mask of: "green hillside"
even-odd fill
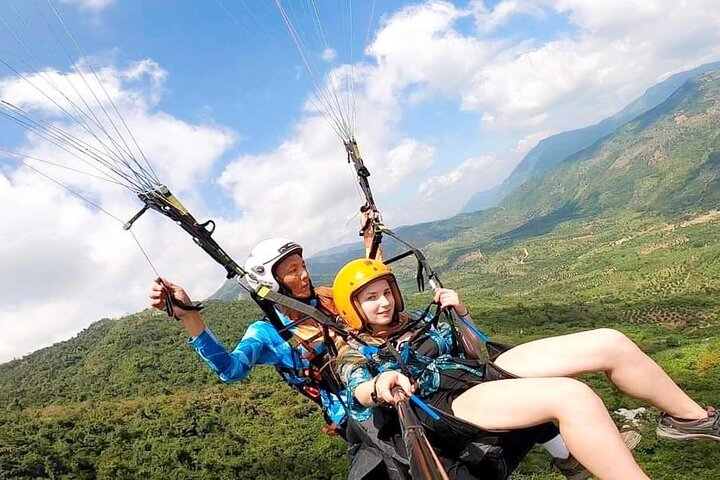
[[[627,333],[700,402],[720,405],[720,190],[718,183],[720,152],[720,73],[714,73],[689,81],[667,100],[581,153],[514,192],[497,209],[404,229],[427,245],[428,258],[441,270],[445,284],[459,289],[481,327],[495,340],[514,343],[591,328],[612,327]],[[188,347],[181,327],[160,312],[146,311],[115,320],[102,320],[70,340],[0,367],[0,479],[332,478],[344,478],[348,467],[342,442],[320,434],[321,419],[314,406],[280,382],[272,368],[257,368],[248,381],[228,386],[221,384]],[[650,408],[640,426],[645,437],[634,454],[652,479],[717,479],[720,449],[716,442],[676,443],[656,440],[653,432],[658,412]],[[210,301],[204,313],[206,321],[230,348],[258,313],[251,303]],[[516,479],[560,479],[543,452],[534,451],[515,475]],[[586,378],[612,410],[643,405],[614,391],[600,374]],[[397,268],[409,293],[416,265],[407,259]],[[407,293],[410,306],[425,306],[428,294]]]
[[[720,71],[695,78],[687,82],[663,103],[620,128],[615,134],[600,141],[591,147],[566,160],[564,164],[546,174],[522,186],[503,202],[502,207],[515,212],[523,212],[530,217],[548,215],[566,208],[565,215],[573,213],[593,214],[613,208],[628,208],[640,211],[657,211],[671,214],[712,208],[720,204],[720,78]]]
[[[462,212],[469,212],[491,208],[497,205],[516,187],[531,178],[536,177],[549,170],[570,156],[586,148],[626,123],[643,114],[663,102],[688,80],[703,74],[720,68],[720,62],[713,62],[672,76],[664,81],[648,89],[643,95],[632,102],[616,114],[594,125],[558,134],[544,139],[531,149],[506,180],[501,184],[490,189],[476,193],[463,207]]]
[[[73,339],[1,366],[0,371],[0,431],[0,478],[104,478],[109,479],[166,478],[342,478],[346,469],[343,444],[320,433],[323,422],[314,405],[285,386],[272,368],[257,368],[249,381],[234,386],[223,386],[187,345],[181,326],[161,312],[147,311],[123,318],[98,322]],[[245,302],[209,302],[203,316],[226,345],[232,348],[247,325],[258,316],[253,306]]]

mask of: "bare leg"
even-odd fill
[[[570,378],[523,378],[488,382],[473,387],[459,396],[452,404],[453,414],[485,429],[516,429],[532,426],[548,421],[558,421],[562,437],[575,458],[596,476],[606,480],[625,480],[648,479],[627,448],[600,398],[585,384]]]
[[[699,419],[707,417],[707,412],[678,387],[664,371],[632,341],[620,332],[612,329],[598,329],[578,333],[542,339],[520,345],[500,355],[495,362],[502,368],[521,377],[554,377],[573,376],[585,373],[605,372],[609,379],[621,390],[629,395],[648,402],[675,417],[687,419]]]

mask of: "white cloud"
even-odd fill
[[[482,31],[487,32],[491,32],[503,25],[512,17],[523,14],[533,16],[542,17],[546,14],[541,5],[548,2],[540,2],[537,0],[502,0],[490,11],[481,0],[472,3],[471,8],[477,27]]]
[[[17,76],[0,79],[0,90],[3,100],[24,110],[65,119],[71,116],[80,117],[79,110],[95,113],[96,121],[108,122],[108,116],[103,112],[103,108],[111,115],[115,115],[114,108],[144,111],[157,104],[167,73],[157,63],[147,59],[136,63],[124,70],[108,67],[93,70],[84,62],[79,62],[71,67],[70,72],[62,72],[52,69],[46,69],[30,73],[21,72],[22,78]],[[105,126],[114,130],[111,124]]]
[[[472,158],[466,160],[458,167],[443,175],[430,177],[420,185],[417,192],[419,196],[432,200],[436,200],[438,196],[446,193],[450,189],[455,189],[463,186],[469,183],[474,183],[488,173],[498,162],[493,157],[487,156]]]
[[[579,89],[593,83],[597,72],[602,64],[597,53],[579,52],[575,49],[575,43],[569,40],[547,43],[543,48],[522,54],[508,62],[499,62],[486,66],[463,94],[463,104],[466,109],[473,110],[488,107],[495,119],[502,118],[506,122],[521,123],[534,116],[543,114],[547,108],[564,98],[577,95]],[[546,116],[535,120],[534,124],[545,120]]]
[[[494,120],[493,127],[516,127],[524,125],[538,125],[548,121],[563,128],[572,128],[592,123],[618,110],[656,81],[671,72],[689,68],[720,57],[720,14],[711,2],[640,1],[634,2],[594,2],[560,0],[552,4],[555,11],[566,14],[579,32],[571,37],[559,38],[534,46],[528,45],[513,54],[510,49],[494,57],[482,67],[460,93],[466,109],[483,111]]]
[[[405,138],[400,141],[398,145],[388,151],[387,156],[388,161],[384,168],[379,173],[384,182],[392,186],[400,183],[410,177],[420,175],[430,167],[433,163],[435,153],[435,149],[433,146],[421,143],[415,139]]]
[[[521,157],[525,155],[543,139],[553,134],[548,131],[542,131],[535,133],[531,134],[519,140],[515,146],[512,151],[516,154]]]
[[[409,210],[405,217],[415,222],[430,218],[431,219],[448,216],[449,212],[457,212],[477,190],[493,187],[494,179],[506,172],[507,165],[492,156],[481,156],[467,159],[457,167],[442,175],[433,176],[428,178],[419,185],[416,195],[406,204],[400,208]]]
[[[75,5],[83,9],[94,10],[101,10],[115,3],[115,0],[60,0],[60,3],[65,4]]]
[[[389,98],[412,86],[419,87],[423,95],[440,94],[456,94],[473,74],[487,59],[494,48],[493,43],[485,43],[476,38],[461,35],[453,28],[454,22],[468,14],[449,3],[437,1],[406,8],[387,20],[368,49],[368,53],[376,58],[379,72],[368,87],[370,98]]]
[[[600,3],[596,2],[588,2],[581,0],[556,0],[555,6],[559,11],[568,13],[573,22],[589,32],[620,31],[624,33],[637,28],[648,22],[653,23],[659,21],[667,23],[662,17],[680,10],[686,10],[690,5],[686,2],[680,2],[664,0],[649,1],[645,0],[611,0]],[[702,2],[693,2],[696,6],[702,6]],[[704,6],[709,6],[707,1]]]
[[[537,129],[550,121],[554,128],[574,128],[597,121],[616,111],[662,77],[720,57],[720,13],[709,0],[702,2],[679,2],[668,0],[625,2],[587,2],[579,0],[535,1],[503,0],[490,9],[480,2],[473,2],[468,10],[462,10],[447,2],[433,1],[404,9],[387,20],[367,51],[377,59],[378,71],[369,88],[369,96],[389,98],[411,92],[415,102],[438,95],[458,98],[466,110],[479,112],[485,126],[494,128]],[[519,15],[530,15],[542,19],[553,14],[566,15],[576,32],[571,36],[559,36],[541,43],[528,32],[516,39],[494,37],[494,30]],[[463,18],[475,18],[480,30],[477,34],[461,34],[456,25]]]
[[[337,52],[334,49],[330,48],[326,48],[322,53],[322,59],[326,61],[327,62],[331,62],[335,60],[337,56]]]
[[[145,306],[148,286],[155,274],[130,234],[122,230],[122,223],[139,210],[141,204],[129,190],[71,171],[29,161],[56,180],[79,192],[117,218],[113,219],[40,175],[19,165],[6,167],[0,175],[0,204],[21,207],[3,210],[3,220],[0,224],[0,288],[4,293],[0,305],[0,327],[9,341],[0,345],[0,361],[8,360],[68,336],[100,318],[139,310]],[[151,109],[161,91],[165,72],[146,60],[121,71],[108,66],[99,72],[105,88],[161,179],[199,216],[207,210],[199,186],[207,177],[211,166],[235,139],[230,132],[210,126],[190,124]],[[173,222],[154,213],[146,213],[132,228],[154,265],[160,272],[181,280],[195,296],[211,294],[223,282],[223,273]],[[32,114],[47,118],[59,118],[60,109],[19,79],[3,79],[0,83],[0,97],[9,98]],[[21,149],[24,154],[89,171],[94,169],[33,134]],[[55,126],[102,151],[103,147],[78,124],[64,120],[53,122]],[[48,72],[57,85],[68,85],[67,80],[78,81],[78,73]],[[129,149],[135,150],[118,117],[111,113],[118,130],[122,132]],[[104,122],[113,139],[120,135],[109,127],[107,118]],[[116,149],[103,136],[109,150]],[[109,100],[104,99],[104,107],[110,108]],[[36,74],[26,78],[37,81]]]
[[[322,117],[312,116],[305,119],[296,126],[295,135],[267,154],[240,156],[226,167],[219,181],[220,185],[229,193],[237,208],[243,212],[242,218],[231,223],[230,231],[239,233],[228,239],[234,250],[247,252],[253,244],[262,238],[278,235],[289,237],[304,243],[310,251],[348,239],[358,229],[355,224],[347,224],[357,212],[363,201],[355,187],[354,172],[344,159],[345,155],[342,145]],[[376,151],[381,147],[366,141],[363,154]]]

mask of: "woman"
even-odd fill
[[[409,395],[414,392],[432,406],[486,430],[517,430],[552,421],[558,422],[561,434],[573,456],[595,475],[604,479],[648,479],[627,448],[601,399],[586,384],[568,377],[591,372],[603,372],[623,392],[652,404],[664,412],[657,432],[659,436],[678,439],[710,438],[720,441],[720,418],[714,408],[704,409],[680,389],[656,363],[620,332],[609,329],[600,329],[538,340],[515,347],[499,355],[492,365],[475,364],[451,357],[451,330],[442,324],[418,336],[413,329],[405,331],[408,318],[403,312],[403,301],[393,274],[387,266],[377,261],[362,259],[350,262],[341,269],[334,282],[333,295],[340,315],[359,336],[340,351],[337,368],[348,389],[350,413],[360,419],[381,403],[393,403],[392,387],[399,386]],[[468,311],[454,290],[437,289],[434,300],[443,308],[453,308],[460,317],[468,317]],[[423,415],[423,421],[429,430],[443,433],[442,423]],[[520,378],[494,379],[487,367],[498,368]],[[377,355],[379,345],[386,345],[400,357]]]

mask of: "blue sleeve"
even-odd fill
[[[228,352],[222,344],[208,328],[195,338],[188,341],[189,344],[197,353],[219,376],[222,381],[227,382],[237,381],[246,379],[255,364],[278,364],[287,359],[283,359],[280,352],[282,345],[278,345],[275,336],[280,337],[270,324],[264,322],[255,322],[248,329],[242,339],[232,352]]]
[[[341,379],[346,386],[344,393],[345,401],[350,411],[350,415],[357,420],[363,421],[372,415],[372,407],[367,407],[361,404],[354,395],[355,389],[362,383],[373,379],[373,377],[369,370],[366,366],[358,364],[345,364],[340,367],[340,373]]]

